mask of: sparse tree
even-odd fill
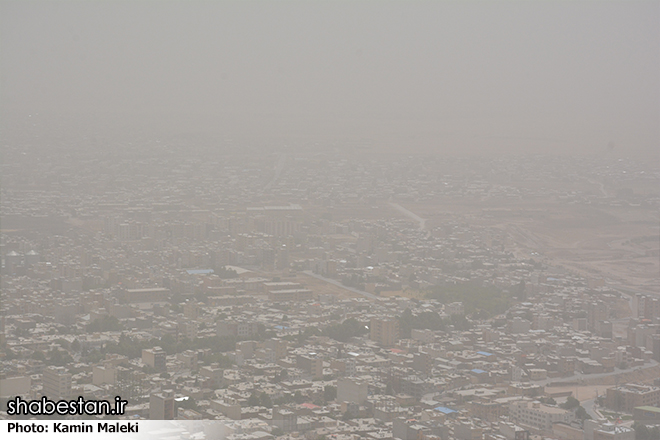
[[[268,408],[272,408],[274,406],[270,397],[266,392],[262,392],[260,395],[259,402],[261,406]]]
[[[328,402],[333,400],[336,399],[337,393],[337,388],[333,386],[325,386],[324,389],[324,401]]]
[[[259,406],[259,399],[255,392],[253,392],[250,396],[247,401],[247,406],[253,407],[254,406]]]

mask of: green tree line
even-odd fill
[[[481,319],[486,319],[495,315],[502,314],[513,304],[514,298],[514,294],[508,291],[503,290],[493,286],[484,286],[480,283],[473,281],[447,286],[434,286],[428,289],[426,293],[427,298],[436,299],[445,305],[454,302],[463,302],[465,313]]]

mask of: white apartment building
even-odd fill
[[[542,430],[547,431],[552,431],[552,424],[556,422],[562,422],[568,424],[574,420],[574,413],[570,411],[553,406],[544,405],[536,401],[516,401],[511,403],[509,410],[509,415],[518,423]]]
[[[52,366],[45,369],[42,376],[42,394],[52,400],[59,400],[71,398],[72,388],[71,374],[63,367],[56,367]]]

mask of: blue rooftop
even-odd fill
[[[480,351],[479,351],[476,353],[484,356],[492,356],[493,354],[488,352]]]
[[[477,369],[472,369],[471,372],[478,374],[486,373],[486,371],[485,370]]]
[[[438,406],[440,407],[433,408],[437,411],[447,414],[455,413],[456,411],[446,407]]]

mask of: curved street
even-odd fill
[[[531,381],[533,383],[545,386],[553,382],[566,382],[577,381],[581,384],[588,380],[598,379],[636,371],[651,368],[656,366],[660,363],[654,360],[651,360],[642,366],[637,366],[625,369],[620,369],[616,368],[613,372],[593,374],[589,374],[577,373],[571,376],[566,377],[543,379],[545,380]]]

